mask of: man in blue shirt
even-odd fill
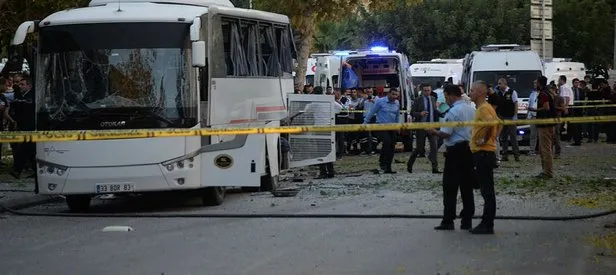
[[[461,218],[461,229],[466,230],[472,229],[472,220],[475,210],[473,188],[478,186],[475,178],[472,153],[470,149],[470,143],[472,132],[472,127],[443,127],[439,130],[431,129],[427,132],[438,136],[444,139],[444,145],[446,146],[445,161],[445,166],[443,176],[443,193],[444,215],[440,225],[434,228],[437,230],[454,230],[454,221],[456,217],[457,194],[459,188],[462,198],[463,208],[460,214]],[[475,108],[469,103],[462,98],[462,93],[458,86],[452,85],[447,85],[444,90],[447,103],[451,106],[445,117],[445,122],[452,122],[473,121],[475,112]]]
[[[378,124],[399,123],[400,104],[398,100],[399,93],[396,89],[392,88],[386,97],[378,98],[374,103],[368,114],[364,118],[364,124],[368,124],[373,115],[376,115],[376,123]],[[383,131],[379,132],[375,132],[378,136],[382,143],[382,147],[379,159],[379,169],[373,171],[377,174],[382,171],[383,173],[390,174],[396,173],[391,167],[394,157],[396,141],[397,140],[395,131]]]

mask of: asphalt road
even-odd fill
[[[437,232],[432,230],[439,220],[423,220],[279,219],[159,219],[107,218],[62,218],[8,216],[0,220],[0,274],[376,274],[614,274],[616,266],[610,258],[597,256],[597,251],[586,238],[600,230],[603,220],[564,222],[497,221],[496,234],[491,236],[475,236],[463,231]],[[439,214],[441,202],[427,192],[404,194],[385,190],[353,195],[329,196],[323,193],[303,194],[294,198],[274,198],[267,194],[231,194],[222,206],[209,208],[157,198],[105,201],[94,207],[94,212],[155,212],[210,213],[214,212],[239,213],[414,213]],[[498,198],[503,205],[511,203],[497,213],[503,215],[528,211],[521,206],[529,202]],[[62,202],[35,207],[27,210],[58,213],[68,211]],[[130,226],[133,232],[102,232],[106,226]],[[481,203],[477,197],[479,215]],[[543,207],[544,214],[552,211]]]

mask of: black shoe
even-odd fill
[[[437,169],[432,169],[432,173],[435,174],[440,174],[443,172],[441,172]]]
[[[471,230],[472,228],[472,221],[462,221],[461,224],[460,229],[463,230]]]
[[[407,171],[408,173],[412,173],[412,167],[407,167]]]
[[[442,223],[438,226],[434,227],[435,230],[446,230],[450,231],[451,230],[455,230],[455,227],[453,223],[449,223],[445,224]]]
[[[475,234],[485,235],[494,234],[494,232],[493,228],[482,224],[479,224],[478,226],[470,230],[470,233]]]
[[[397,172],[390,169],[388,170],[386,170],[382,173],[387,174],[396,174]]]
[[[538,175],[534,177],[537,179],[539,179],[548,180],[553,178],[553,176],[547,175],[544,173],[542,172]]]

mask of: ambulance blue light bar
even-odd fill
[[[389,52],[389,48],[387,47],[379,46],[375,46],[371,48],[371,51],[374,52]]]

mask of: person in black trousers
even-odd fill
[[[308,114],[313,115],[315,125],[329,125],[330,121],[329,112],[329,108],[322,108],[322,104],[315,103],[311,103],[305,108],[308,109]],[[315,179],[335,178],[334,162],[329,162],[327,163],[319,163],[320,172],[319,176]],[[319,143],[315,143],[315,149],[320,151],[323,150],[330,150],[328,145]],[[322,87],[315,87],[313,94],[318,95],[323,95],[323,91]],[[328,148],[317,148],[322,146],[328,147]],[[334,150],[335,152],[335,145]]]
[[[19,83],[21,92],[15,94],[15,98],[10,107],[14,111],[15,115],[14,119],[16,123],[15,128],[19,131],[35,131],[35,107],[34,103],[35,97],[31,78],[25,76]],[[36,144],[32,142],[24,142],[21,145],[16,155],[16,159],[14,161],[14,167],[11,175],[16,178],[19,179],[23,170],[29,161],[32,166],[32,170],[36,172],[36,163],[35,159],[36,149]],[[29,176],[34,177],[35,175]]]
[[[463,206],[463,208],[460,214],[461,220],[461,229],[469,231],[472,227],[472,219],[475,209],[473,189],[476,185],[476,179],[473,169],[473,156],[470,148],[471,132],[471,127],[443,127],[439,130],[433,129],[428,129],[426,133],[443,138],[447,150],[445,156],[445,166],[443,176],[443,218],[440,224],[433,229],[438,230],[455,230],[454,221],[456,217],[456,210],[458,190],[460,190]],[[472,121],[474,117],[475,109],[463,99],[461,90],[456,85],[447,85],[444,89],[445,97],[447,102],[451,107],[445,117],[445,122],[453,122]]]
[[[398,90],[392,88],[387,96],[377,99],[367,115],[364,118],[364,124],[368,124],[371,120],[372,116],[376,114],[376,124],[384,124],[397,123],[399,119],[400,105],[398,98],[399,94]],[[394,159],[396,140],[397,142],[397,133],[394,131],[380,131],[378,134],[379,139],[382,143],[382,146],[379,158],[379,168],[372,171],[376,174],[384,173],[385,174],[395,174],[396,172],[392,170],[392,163]]]

